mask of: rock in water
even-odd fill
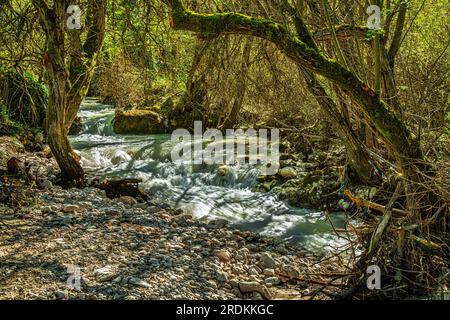
[[[139,179],[124,179],[120,180],[112,180],[104,181],[99,184],[99,187],[105,191],[108,198],[113,199],[119,198],[125,196],[136,198],[141,198],[144,200],[148,200],[148,194],[147,194],[139,189],[139,183],[143,181]]]
[[[217,173],[220,176],[224,177],[228,175],[231,171],[231,168],[230,167],[225,165],[226,166],[222,166],[218,168]]]
[[[117,110],[114,118],[113,125],[115,133],[122,134],[153,134],[166,133],[168,129],[164,123],[163,118],[161,115],[151,110],[135,110],[127,111]]]
[[[111,162],[113,165],[117,165],[121,163],[125,163],[130,161],[132,159],[130,155],[124,151],[122,150],[117,150],[114,156],[111,160]]]
[[[209,223],[208,221],[208,227],[214,229],[218,229],[223,228],[229,224],[229,221],[228,221],[224,219],[217,219],[213,220],[212,219]]]

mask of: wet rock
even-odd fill
[[[286,159],[284,160],[280,160],[280,168],[291,167],[296,165],[295,161],[292,159]]]
[[[285,255],[289,253],[289,252],[285,246],[284,245],[280,245],[276,247],[276,252],[282,255]]]
[[[224,219],[214,219],[216,220],[212,220],[208,223],[208,227],[213,229],[216,228],[218,229],[226,227],[229,223],[230,222]]]
[[[224,177],[228,175],[231,171],[231,168],[230,167],[225,165],[226,166],[220,166],[217,171],[217,174],[220,176]]]
[[[172,217],[172,220],[177,222],[181,222],[191,220],[193,219],[193,215],[191,214],[185,213],[187,214],[182,213],[184,214],[177,215]]]
[[[277,180],[270,180],[268,181],[261,182],[255,187],[255,191],[260,192],[267,192],[269,191],[277,185]]]
[[[111,162],[113,165],[117,165],[123,163],[129,162],[132,159],[130,155],[124,151],[122,150],[117,150],[113,157],[111,158]]]
[[[239,288],[242,293],[251,293],[256,292],[260,294],[263,298],[268,300],[271,299],[271,294],[267,287],[257,282],[240,282],[239,284]]]

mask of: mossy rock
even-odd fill
[[[113,126],[115,133],[120,134],[156,134],[167,133],[168,129],[164,122],[164,117],[157,113],[151,110],[133,110],[127,111],[117,110],[113,122]]]
[[[278,171],[277,175],[287,180],[296,178],[297,176],[297,172],[295,168],[293,167],[284,167]]]

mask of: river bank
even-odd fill
[[[44,153],[33,153],[19,152],[16,157],[31,164],[34,173],[40,177],[51,177],[44,181],[45,188],[41,190],[25,184],[23,180],[12,178],[2,178],[2,190],[0,234],[0,299],[235,299],[239,298],[264,299],[325,299],[329,298],[330,288],[321,290],[335,275],[337,264],[330,259],[325,265],[319,263],[320,259],[298,246],[293,246],[281,240],[231,228],[222,220],[203,222],[161,203],[138,203],[135,199],[126,197],[115,200],[108,199],[102,190],[92,188],[80,189],[62,189],[50,178],[56,176],[56,165],[52,159],[48,159]],[[71,275],[67,270],[74,267],[80,268],[81,286],[80,291],[68,289],[67,281]]]

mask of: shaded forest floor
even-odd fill
[[[46,188],[41,190],[17,178],[4,178],[1,182],[0,227],[0,299],[234,299],[238,298],[265,299],[329,299],[341,286],[343,268],[333,259],[320,263],[320,259],[303,250],[276,239],[264,237],[250,232],[242,232],[228,227],[224,221],[201,222],[164,204],[139,203],[133,198],[125,197],[115,200],[108,199],[102,190],[93,188],[65,190],[49,181],[45,182]],[[28,153],[22,151],[15,156],[31,163],[39,176],[55,177],[56,166],[53,160],[46,158],[44,153]],[[80,268],[81,290],[72,290],[68,285],[73,266]]]

